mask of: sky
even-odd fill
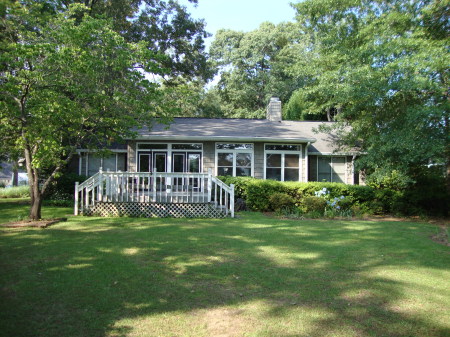
[[[206,30],[213,34],[218,30],[223,28],[247,32],[258,28],[261,23],[267,21],[277,24],[286,21],[293,21],[295,15],[295,11],[290,5],[291,2],[296,3],[300,1],[292,0],[198,0],[198,6],[194,7],[189,4],[187,0],[179,1],[187,6],[193,18],[199,19],[204,18],[207,25]],[[211,43],[212,37],[207,40],[207,46]]]

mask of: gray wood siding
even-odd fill
[[[136,167],[136,142],[134,141],[128,141],[127,154],[127,168],[128,172],[136,172],[137,168]]]
[[[203,142],[203,172],[207,173],[209,168],[210,169],[211,169],[213,174],[216,175],[215,166],[215,142]]]
[[[264,177],[264,169],[265,171],[264,162],[264,143],[254,143],[254,177],[259,179],[263,179]]]

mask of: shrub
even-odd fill
[[[247,206],[252,210],[259,211],[270,211],[271,209],[270,196],[276,193],[284,193],[286,190],[281,182],[270,180],[261,180],[253,179],[249,184],[247,188],[246,197]]]
[[[271,210],[277,211],[284,210],[288,210],[292,209],[295,204],[295,200],[292,197],[285,193],[281,193],[279,192],[273,194],[269,197],[269,201]]]
[[[319,212],[323,215],[325,209],[327,205],[327,203],[325,199],[320,197],[312,196],[306,196],[308,197],[304,197],[301,201],[300,209],[305,213],[310,213]]]
[[[31,196],[30,195],[29,185],[22,185],[22,186],[18,186],[5,188],[0,188],[0,198],[23,198]]]
[[[263,180],[247,177],[220,177],[226,184],[235,183],[235,196],[245,200],[249,209],[256,211],[268,211],[273,209],[269,197],[276,193],[284,193],[293,198],[295,205],[304,212],[303,200],[307,197],[314,197],[315,193],[325,188],[328,192],[327,199],[331,201],[335,198],[346,197],[338,202],[342,210],[349,210],[360,215],[367,214],[382,214],[389,213],[409,215],[418,214],[431,214],[446,215],[450,201],[442,174],[432,174],[428,171],[417,178],[417,182],[406,189],[402,189],[408,181],[396,173],[383,182],[384,186],[388,185],[394,188],[377,188],[359,185],[346,185],[341,183],[317,182],[300,183],[296,182],[282,182],[267,180]]]
[[[246,200],[247,198],[247,194],[248,186],[256,179],[249,177],[240,177],[222,176],[217,177],[222,181],[228,185],[233,184],[235,185],[235,195],[236,199],[239,198]]]
[[[49,200],[73,200],[74,194],[75,182],[82,182],[88,178],[85,176],[72,173],[65,173],[56,179],[49,187],[45,194],[45,198]]]
[[[366,182],[367,185],[376,189],[385,189],[397,191],[401,191],[406,189],[410,187],[414,182],[410,177],[401,172],[396,170],[388,171],[382,169],[378,169],[367,177]]]

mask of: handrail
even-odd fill
[[[99,178],[99,173],[100,172],[96,173],[92,176],[90,177],[82,183],[78,185],[79,189],[87,187],[91,187],[90,184],[95,184],[97,178]]]
[[[212,175],[210,171],[206,173],[183,173],[174,172],[170,173],[160,172],[105,172],[101,170],[81,184],[75,183],[75,203],[74,212],[77,216],[79,209],[83,212],[94,206],[99,202],[116,202],[171,203],[210,203],[227,214],[234,218],[234,185],[229,186]]]

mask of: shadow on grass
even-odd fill
[[[199,310],[223,307],[259,306],[246,333],[279,336],[449,336],[450,329],[420,310],[429,306],[441,306],[440,312],[449,306],[437,290],[441,285],[429,285],[430,302],[422,303],[423,298],[408,290],[415,281],[425,287],[426,280],[415,280],[414,269],[423,268],[438,275],[448,267],[448,250],[427,240],[429,228],[416,223],[299,221],[270,219],[258,214],[245,214],[242,218],[222,220],[144,219],[116,218],[70,218],[69,222],[44,230],[5,230],[0,240],[2,301],[0,305],[1,336],[125,336],[136,331],[136,325],[152,326],[144,319],[157,315],[186,315],[194,332]],[[184,323],[181,318],[180,329],[164,330],[164,326],[154,326],[155,331],[172,331],[171,335],[183,335]],[[408,304],[414,309],[408,313]],[[167,324],[177,324],[175,319]],[[278,320],[280,325],[270,323]]]

